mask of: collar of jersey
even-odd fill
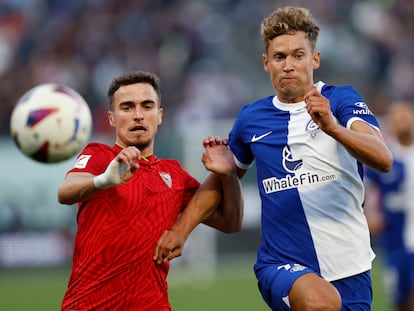
[[[275,107],[281,110],[293,112],[291,111],[297,111],[301,110],[306,107],[306,103],[303,101],[295,103],[284,103],[279,100],[277,96],[277,95],[273,97],[272,102]],[[314,83],[314,87],[320,92],[322,92],[322,89],[325,84],[323,81],[319,81],[316,83]]]
[[[299,102],[295,103],[284,103],[280,101],[277,97],[278,96],[274,96],[272,101],[274,106],[279,109],[285,111],[295,111],[300,110],[306,107],[306,105],[304,101]]]
[[[156,161],[157,160],[157,156],[155,154],[151,154],[146,156],[144,155],[141,159],[137,160],[140,164],[150,164]],[[124,148],[115,143],[113,147],[118,153]]]

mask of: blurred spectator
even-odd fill
[[[228,100],[232,102],[228,107],[226,102],[212,102],[214,98],[211,93],[203,102],[214,104],[201,107],[206,117],[233,117],[240,106],[249,100],[246,93],[253,99],[271,89],[260,89],[259,85],[266,85],[267,77],[260,71],[261,51],[262,47],[257,39],[257,25],[266,12],[278,6],[291,5],[302,5],[309,8],[324,26],[320,37],[320,47],[325,65],[319,70],[325,79],[337,84],[357,83],[364,97],[369,97],[373,90],[384,90],[393,95],[403,95],[407,98],[414,98],[414,2],[401,0],[375,1],[347,1],[265,0],[258,2],[243,0],[127,0],[123,1],[109,0],[33,0],[29,1],[5,0],[0,3],[0,135],[9,135],[9,117],[14,104],[25,91],[37,84],[48,82],[64,83],[78,90],[87,100],[94,111],[95,131],[105,134],[107,130],[100,120],[106,107],[104,89],[109,83],[109,78],[127,70],[140,69],[157,72],[164,82],[163,88],[164,96],[170,107],[170,118],[184,110],[179,107],[192,105],[191,94],[210,90],[220,86],[223,80],[230,86]],[[348,62],[338,63],[332,60],[338,58],[337,53],[346,55]],[[216,109],[221,104],[224,111],[220,114]],[[218,93],[227,92],[225,84]],[[377,113],[374,100],[371,108]],[[210,64],[216,69],[212,73]],[[238,91],[244,95],[237,96]]]
[[[394,156],[394,163],[391,171],[384,174],[379,173],[367,168],[365,181],[366,185],[366,198],[365,211],[372,236],[377,239],[378,245],[382,251],[385,265],[384,274],[384,281],[395,310],[402,311],[414,310],[414,181],[414,103],[407,101],[397,101],[390,106],[387,125],[389,133],[387,141]]]

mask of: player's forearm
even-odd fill
[[[101,190],[95,187],[93,180],[93,176],[92,175],[86,176],[67,177],[58,191],[58,199],[59,203],[68,205],[73,204],[90,199],[95,194]]]
[[[362,121],[355,121],[350,130],[337,124],[334,130],[327,134],[330,135],[341,143],[348,151],[354,157],[361,162],[380,172],[388,172],[392,166],[393,158],[391,153],[381,136],[381,134],[374,129],[370,128],[370,126],[366,124],[362,124]]]
[[[219,179],[222,189],[221,193],[222,195],[220,204],[209,217],[205,219],[204,223],[225,233],[233,233],[241,230],[243,217],[243,203],[242,189],[239,177],[235,174],[230,174],[228,175],[215,175],[215,178]]]
[[[190,234],[198,224],[203,223],[219,230],[225,233],[232,233],[241,230],[243,215],[243,200],[241,184],[237,172],[226,174],[220,174],[211,173],[197,191],[184,211],[181,216],[176,222],[171,229],[180,235],[186,240]]]
[[[221,198],[221,184],[218,178],[215,178],[213,174],[210,174],[196,192],[183,212],[171,229],[181,235],[186,240],[191,232],[192,232],[197,225],[201,223],[211,215],[219,205]]]

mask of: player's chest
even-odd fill
[[[318,126],[312,119],[305,109],[293,112],[280,112],[267,114],[248,123],[244,130],[244,137],[245,143],[249,144],[251,149],[256,156],[258,153],[266,151],[270,148],[273,150],[278,149],[283,150],[286,146],[293,147],[304,147],[311,146],[322,149],[333,148],[332,141]]]

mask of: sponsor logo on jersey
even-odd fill
[[[282,164],[285,170],[292,174],[288,174],[284,177],[280,178],[272,177],[262,180],[262,184],[264,189],[267,194],[299,187],[306,186],[319,183],[331,181],[336,179],[336,174],[325,175],[310,171],[303,168],[303,159],[298,159],[294,158],[290,149],[287,145],[283,148],[282,155]]]
[[[354,109],[353,112],[354,115],[372,115],[372,113],[369,109],[365,102],[356,102],[355,105],[356,106],[361,109]]]
[[[270,132],[267,132],[258,136],[257,137],[255,133],[251,139],[251,142],[256,142],[271,134],[272,132],[273,131],[268,131]]]
[[[356,102],[355,105],[360,108],[364,109],[368,109],[368,107],[366,103],[364,102]]]
[[[76,162],[74,167],[79,169],[83,169],[86,168],[88,162],[91,157],[91,155],[85,155],[83,154],[79,156]]]

